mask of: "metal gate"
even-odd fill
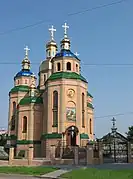
[[[87,165],[87,148],[85,147],[79,147],[78,150],[78,161],[79,165]]]
[[[115,141],[110,143],[104,142],[103,143],[103,162],[106,163],[128,163],[128,143],[126,142]]]

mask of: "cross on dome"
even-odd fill
[[[115,133],[117,131],[116,124],[116,120],[113,116],[113,119],[111,120],[113,124],[113,125],[111,129],[112,129],[112,133]]]
[[[28,51],[30,51],[30,50],[27,45],[24,49],[25,51],[25,56],[28,57]]]
[[[114,127],[115,127],[116,121],[117,120],[113,117],[112,121],[111,119],[113,126]]]
[[[56,29],[54,29],[53,24],[52,26],[49,30],[51,33],[51,40],[54,40],[54,32],[56,32]]]
[[[79,55],[76,51],[75,54],[76,56],[80,56]]]
[[[64,28],[64,37],[67,37],[67,30],[69,27],[67,24],[66,22],[64,25],[61,26]]]

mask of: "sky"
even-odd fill
[[[91,64],[133,64],[133,0],[125,0],[124,2],[108,7],[101,8],[72,15],[73,14],[80,11],[84,11],[87,9],[91,9],[100,5],[116,2],[115,0],[84,0],[80,1],[74,0],[66,0],[68,1],[60,0],[55,1],[49,0],[50,1],[38,0],[40,1],[26,0],[21,1],[15,0],[10,1],[6,0],[1,0],[0,9],[0,63],[7,62],[17,64],[0,64],[1,87],[0,92],[0,128],[7,127],[8,119],[8,104],[9,98],[8,94],[10,90],[14,85],[13,80],[14,76],[21,68],[21,62],[24,57],[24,48],[27,44],[30,49],[29,57],[32,63],[39,63],[32,65],[32,71],[38,76],[39,65],[45,58],[45,45],[51,39],[48,30],[53,24],[57,30],[55,35],[55,39],[59,45],[60,41],[63,37],[63,31],[62,26],[66,21],[69,26],[68,36],[71,38],[71,51],[80,53],[79,57],[81,60],[81,70],[82,74],[88,81],[88,87],[89,91],[94,97],[93,102],[95,109],[94,111],[95,115],[95,133],[96,137],[101,137],[110,131],[112,125],[111,120],[113,116],[116,118],[116,124],[118,129],[123,135],[127,131],[129,126],[133,125],[133,98],[133,65],[88,65]],[[41,21],[45,21],[42,24],[27,28],[22,28]],[[11,31],[14,29],[19,29],[21,30]],[[123,115],[115,115],[117,114],[125,114]]]

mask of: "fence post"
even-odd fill
[[[99,146],[99,150],[98,148],[99,152],[99,159],[100,161],[99,160],[100,164],[103,164],[103,148],[102,144],[103,146],[102,142],[99,142],[98,144]]]
[[[62,159],[63,153],[63,148],[61,144],[60,151],[60,159]]]
[[[33,155],[33,146],[30,146],[28,150],[28,165],[32,165]]]
[[[50,155],[51,163],[53,166],[55,163],[55,154],[56,146],[55,145],[51,145],[51,150],[49,151],[51,151]]]
[[[92,164],[93,164],[93,157],[94,159],[93,154],[93,144],[89,143],[91,144],[87,144],[87,165]]]
[[[50,159],[50,154],[51,150],[50,152],[50,146],[47,140],[46,142],[46,158],[49,159]]]
[[[14,148],[12,146],[9,150],[9,165],[12,165],[12,162],[14,158]]]
[[[127,144],[127,161],[128,163],[132,163],[131,158],[131,143],[129,141]]]
[[[74,164],[77,165],[79,164],[79,150],[78,146],[75,146],[74,149]]]

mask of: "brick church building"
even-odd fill
[[[62,140],[64,146],[76,146],[74,145],[84,146],[89,140],[93,140],[94,135],[93,131],[94,125],[94,117],[92,101],[93,99],[92,95],[88,91],[88,83],[86,79],[81,75],[80,70],[80,60],[77,55],[72,52],[70,47],[71,45],[70,39],[69,39],[67,34],[67,30],[69,27],[66,23],[63,25],[64,31],[64,36],[60,43],[60,49],[58,52],[57,44],[54,38],[54,32],[57,30],[53,28],[49,29],[51,34],[51,39],[46,45],[46,59],[42,61],[39,68],[38,79],[31,70],[30,60],[29,59],[28,52],[29,50],[27,46],[25,49],[25,56],[22,62],[22,69],[14,77],[14,87],[10,90],[9,95],[9,110],[8,133],[11,143],[15,148],[17,156],[23,151],[23,152],[26,157],[26,153],[29,147],[33,147],[33,157],[47,157],[47,150],[51,145],[55,145],[57,148],[59,144],[62,145]]]

